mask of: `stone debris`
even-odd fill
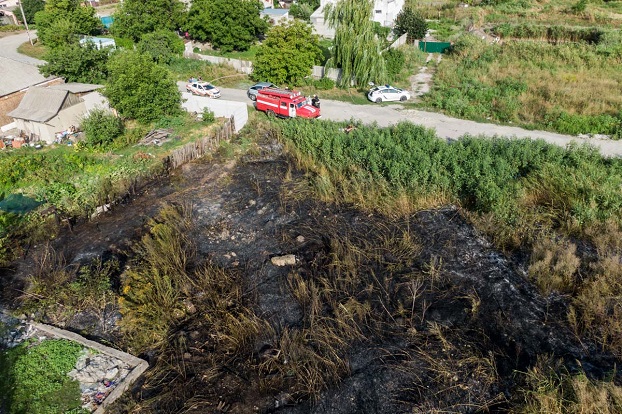
[[[276,256],[271,258],[271,263],[276,266],[283,267],[281,266],[294,265],[297,263],[296,256],[292,254],[287,254],[289,255],[280,256]]]

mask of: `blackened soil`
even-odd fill
[[[78,263],[97,256],[115,256],[128,261],[129,245],[146,231],[145,224],[164,203],[189,203],[194,209],[196,224],[193,236],[197,246],[197,262],[208,261],[240,274],[246,295],[256,315],[269,323],[272,331],[260,333],[248,355],[235,355],[215,370],[203,345],[210,332],[202,327],[200,315],[176,328],[171,337],[183,336],[188,352],[176,360],[183,368],[165,376],[149,374],[111,412],[124,412],[131,400],[147,412],[212,413],[406,413],[508,411],[519,386],[516,373],[525,371],[544,353],[563,360],[571,371],[581,366],[590,377],[601,378],[614,370],[616,360],[586,341],[576,338],[566,324],[563,300],[543,298],[526,279],[521,264],[512,262],[491,246],[452,206],[395,219],[360,210],[353,206],[326,204],[313,198],[303,173],[296,170],[277,142],[264,142],[257,151],[234,160],[222,158],[188,164],[99,219],[75,227],[53,242],[54,248],[64,252],[69,263]],[[369,313],[357,323],[360,333],[336,349],[344,364],[339,380],[327,380],[328,386],[316,393],[305,392],[300,379],[286,368],[296,363],[283,359],[283,333],[310,329],[309,309],[292,294],[292,277],[297,276],[310,283],[345,277],[337,265],[347,257],[337,246],[364,253],[349,271],[357,274],[342,285],[345,292],[325,293],[343,306],[352,298],[368,307]],[[14,296],[12,286],[20,290],[38,249],[33,248],[28,257],[16,264],[6,296]],[[295,253],[297,264],[283,267],[273,266],[271,257]],[[328,319],[335,316],[336,309],[325,303],[319,313]],[[321,354],[322,348],[311,341],[306,345]],[[273,369],[262,368],[270,358]],[[394,241],[403,238],[406,248]]]

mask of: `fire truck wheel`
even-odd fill
[[[267,110],[267,112],[266,112],[268,117],[273,117],[275,116],[275,112],[272,110]]]
[[[382,98],[378,97],[380,98],[377,98],[375,102],[378,103],[382,103]]]

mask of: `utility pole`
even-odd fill
[[[22,0],[20,0],[18,1],[20,9],[24,22],[25,25],[28,38],[31,45],[31,46],[34,45],[33,41],[30,35],[27,21],[23,8],[22,4]]]

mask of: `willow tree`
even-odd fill
[[[381,43],[374,32],[372,17],[374,2],[370,0],[339,0],[334,4],[327,4],[325,11],[325,18],[331,28],[335,30],[333,53],[331,59],[327,62],[327,66],[341,68],[342,72],[339,82],[340,86],[346,87],[353,83],[358,86],[367,84],[371,81],[378,83],[385,83],[387,76],[385,61],[382,55]]]

